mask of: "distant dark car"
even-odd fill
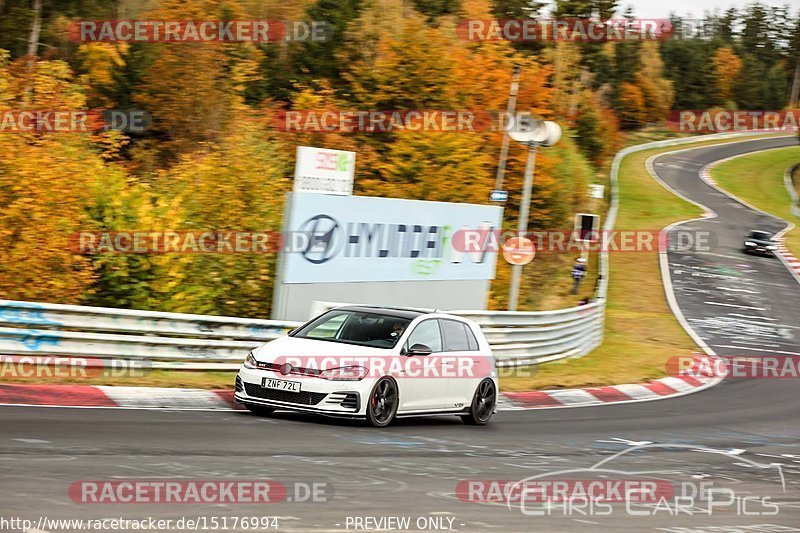
[[[744,240],[743,251],[746,253],[751,253],[767,255],[773,255],[777,249],[777,244],[773,239],[771,233],[765,231],[753,230],[749,234]]]

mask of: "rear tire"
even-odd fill
[[[394,420],[399,403],[398,389],[395,381],[387,377],[383,377],[376,383],[371,392],[367,402],[366,411],[367,422],[373,427],[381,428],[389,425]]]
[[[255,404],[246,403],[245,406],[250,412],[256,415],[263,416],[269,416],[273,414],[276,409],[271,407]]]
[[[484,379],[478,386],[475,393],[470,407],[469,414],[460,416],[464,424],[480,426],[486,425],[490,419],[494,411],[497,399],[497,391],[493,380],[489,379]]]

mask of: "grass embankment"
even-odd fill
[[[787,169],[800,162],[800,145],[766,151],[736,158],[722,163],[711,170],[712,176],[719,186],[739,198],[762,210],[795,224],[800,224],[800,219],[791,213],[789,194],[784,185],[784,174]],[[796,228],[786,234],[786,245],[796,257],[800,257],[800,231]]]
[[[612,253],[610,259],[610,284],[607,306],[605,335],[603,345],[587,356],[518,370],[515,375],[501,377],[501,388],[506,391],[563,388],[640,382],[666,376],[665,363],[671,356],[691,354],[697,348],[672,315],[664,295],[657,253]],[[616,229],[621,230],[643,230],[658,231],[673,222],[695,217],[701,213],[699,209],[673,195],[651,178],[644,165],[649,157],[677,148],[666,148],[639,152],[625,158],[620,169],[620,204]],[[143,377],[111,378],[102,376],[86,379],[56,379],[0,377],[0,382],[68,383],[165,387],[232,388],[235,372],[163,371],[158,369]],[[740,184],[760,194],[767,188],[755,186],[754,181],[742,179]],[[776,165],[772,178],[776,179],[789,165]],[[716,141],[692,143],[686,147],[700,147],[720,143]],[[783,201],[779,209],[788,209],[788,201]],[[776,181],[775,189],[783,188],[782,181]]]

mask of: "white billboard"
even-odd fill
[[[292,193],[287,204],[286,238],[290,240],[283,262],[281,281],[287,284],[341,282],[456,280],[488,280],[494,278],[496,253],[460,253],[452,247],[453,234],[461,229],[499,231],[503,208],[494,206],[355,196],[335,196],[311,193]]]
[[[294,192],[313,192],[343,195],[351,195],[353,191],[356,152],[297,146],[294,182]]]

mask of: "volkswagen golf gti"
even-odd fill
[[[308,412],[331,416],[365,419],[372,426],[385,427],[398,417],[434,415],[458,415],[469,425],[485,425],[496,410],[498,385],[495,363],[490,347],[478,324],[468,319],[443,313],[401,308],[362,306],[347,306],[331,309],[282,337],[259,347],[248,354],[236,378],[235,399],[255,414],[270,415],[276,410]]]

